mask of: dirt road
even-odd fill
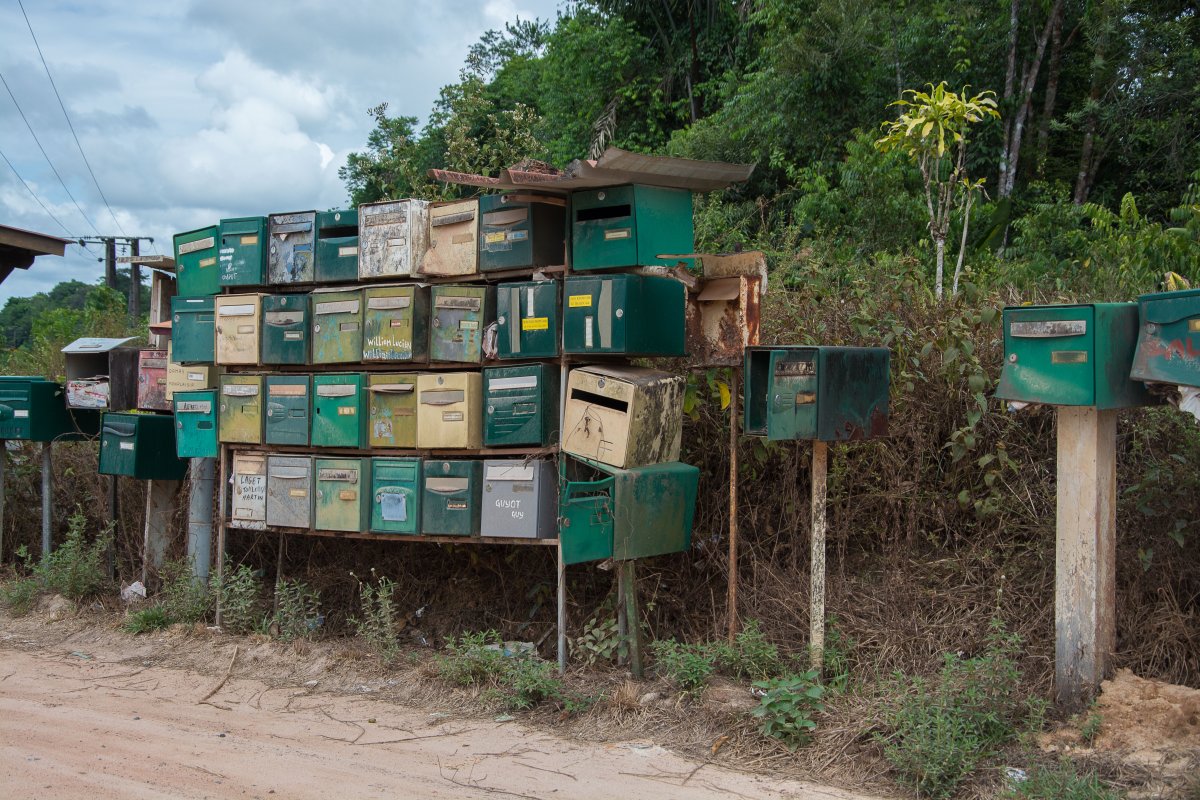
[[[496,798],[639,798],[815,798],[821,800],[866,800],[865,796],[798,781],[745,774],[680,757],[646,741],[601,745],[564,740],[514,721],[479,720],[370,698],[321,693],[314,685],[278,686],[233,676],[208,697],[220,681],[229,650],[214,647],[212,673],[130,662],[117,652],[39,646],[0,636],[0,785],[9,797],[103,798]]]

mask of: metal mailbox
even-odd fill
[[[483,487],[480,530],[482,536],[522,538],[554,538],[557,534],[557,491],[558,471],[553,461],[547,459],[513,460],[484,460],[483,465]]]
[[[266,523],[267,488],[267,456],[253,453],[233,453],[231,461],[231,481],[229,526],[238,528],[265,529]]]
[[[309,296],[305,294],[267,295],[262,298],[262,328],[260,357],[263,364],[276,365],[280,364],[301,365],[309,363],[309,333],[310,321]]]
[[[481,511],[480,506],[481,494],[482,462],[469,460],[426,460],[423,465],[421,510],[422,532],[426,535],[449,536],[478,536],[480,532]]]
[[[417,378],[417,447],[422,448],[445,449],[479,449],[482,444],[482,381],[479,373],[446,373],[421,374]]]
[[[557,439],[559,417],[559,371],[556,364],[531,364],[517,366],[484,368],[483,373],[485,420],[484,443],[486,447],[549,446]]]
[[[479,270],[488,271],[545,267],[565,264],[565,212],[567,201],[562,197],[515,192],[506,194],[481,196],[478,201],[480,218],[479,251]]]
[[[356,209],[318,212],[315,219],[316,231],[316,242],[315,279],[319,282],[355,281],[358,276],[359,246],[358,213]]]
[[[368,441],[370,448],[404,448],[413,449],[417,447],[417,373],[375,373],[368,376],[368,400],[369,406]]]
[[[125,476],[146,480],[180,480],[186,473],[188,462],[176,456],[172,417],[167,415],[124,413],[104,413],[101,422],[101,441],[98,473]]]
[[[634,184],[575,192],[572,196],[572,269],[578,271],[674,264],[676,260],[659,258],[663,254],[693,253],[694,241],[691,191]]]
[[[364,406],[365,376],[361,373],[314,374],[311,435],[312,446],[320,447],[362,448],[365,444],[367,410]]]
[[[219,256],[219,282],[221,286],[258,286],[266,283],[267,217],[244,217],[221,220],[219,230],[220,241]]]
[[[1138,301],[1140,324],[1137,346],[1131,373],[1133,379],[1147,382],[1200,387],[1200,289],[1187,290],[1143,295]]]
[[[220,380],[220,392],[218,412],[219,441],[230,443],[261,444],[263,435],[263,393],[264,375],[221,375]]]
[[[428,360],[429,332],[430,290],[427,285],[407,284],[368,287],[363,290],[364,312],[364,331],[361,357],[364,362],[422,362]]]
[[[259,294],[220,295],[214,299],[215,327],[215,363],[222,365],[256,365],[260,363],[261,347],[261,319],[263,295]]]
[[[167,394],[167,377],[168,359],[166,350],[141,350],[139,356],[138,408],[142,410],[161,411],[171,411],[171,404]]]
[[[559,510],[561,521],[560,541],[564,563],[570,564],[607,559],[626,560],[684,551],[690,549],[700,471],[695,467],[677,462],[649,465],[632,469],[619,469],[594,462],[586,462],[580,467],[574,467],[575,476],[566,483]]]
[[[553,281],[500,284],[497,288],[497,358],[504,359],[553,358],[558,356],[560,338],[558,281]]]
[[[746,434],[776,440],[847,441],[887,436],[889,409],[890,353],[887,348],[848,347],[764,346],[748,348],[745,354],[745,377],[744,430]]]
[[[478,234],[478,199],[473,199],[430,204],[429,213],[429,237],[428,248],[421,261],[419,274],[439,277],[472,275],[478,272],[477,238]]]
[[[378,533],[407,534],[421,534],[421,499],[422,461],[418,458],[376,458],[371,460],[371,502],[370,531]]]
[[[270,444],[305,446],[309,444],[311,399],[310,395],[311,375],[270,375],[265,377],[266,403],[264,442]]]
[[[1156,402],[1141,382],[1130,379],[1137,342],[1138,326],[1137,303],[1103,303],[1101,304],[1008,307],[1003,312],[1005,359],[996,393],[996,397],[1011,401],[1069,406],[1090,406],[1102,409],[1114,409],[1146,405]]]
[[[359,278],[364,279],[407,277],[417,274],[428,245],[429,229],[428,202],[416,199],[406,199],[359,205],[360,252],[359,265]]]
[[[99,429],[100,414],[96,411],[67,409],[65,388],[59,383],[48,381],[39,376],[1,376],[0,381],[0,440],[14,439],[46,442],[55,441],[72,441],[95,435]]]
[[[679,459],[683,410],[684,377],[641,367],[607,366],[589,366],[572,370],[569,375],[565,410],[562,449],[566,452],[615,466],[629,468]]]
[[[563,344],[565,353],[680,356],[685,354],[685,322],[686,290],[683,284],[674,278],[633,274],[569,277],[564,281]]]
[[[167,350],[167,374],[166,395],[169,400],[173,398],[176,392],[195,391],[217,388],[217,368],[210,364],[192,364],[184,365],[175,362],[173,356],[173,342],[168,341]]]
[[[61,350],[64,355],[67,399],[69,408],[122,411],[136,408],[139,384],[138,375],[140,352],[137,348],[120,346],[134,338],[98,338],[86,337],[74,341]]]
[[[312,524],[313,485],[313,458],[309,456],[288,456],[272,455],[267,458],[267,471],[266,524],[272,527],[310,528]]]
[[[174,296],[171,300],[172,324],[171,330],[172,358],[178,363],[214,363],[215,334],[214,298],[210,296],[196,297]]]
[[[460,285],[437,285],[432,288],[429,357],[432,362],[447,362],[480,363],[484,358],[483,335],[486,328],[495,318],[495,288],[490,286]]]
[[[268,219],[269,241],[268,266],[268,278],[270,284],[288,284],[311,283],[314,279],[314,267],[315,211],[272,214]]]
[[[357,363],[361,361],[363,349],[363,333],[362,292],[358,289],[317,289],[311,295],[313,327],[312,342],[312,364],[337,363]]]
[[[321,530],[360,532],[368,529],[369,516],[367,476],[365,471],[370,459],[351,458],[345,459],[316,458],[314,467],[316,472],[315,527]]]
[[[219,447],[217,423],[217,392],[213,390],[177,392],[173,398],[176,455],[181,458],[216,458],[219,454]]]
[[[747,347],[759,345],[762,277],[741,275],[710,279],[704,282],[700,291],[687,305],[686,346],[688,356],[698,365],[711,366],[729,366],[741,364]]]
[[[220,290],[217,247],[218,235],[218,226],[214,225],[174,235],[174,245],[176,268],[176,293],[187,297],[217,294]]]

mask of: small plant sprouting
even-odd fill
[[[348,620],[358,636],[379,653],[385,663],[390,664],[399,654],[401,649],[396,637],[396,624],[398,613],[393,599],[396,583],[388,577],[377,577],[373,567],[370,572],[374,583],[364,581],[354,576],[359,582],[360,603],[362,608],[360,617],[352,617]]]
[[[760,731],[765,735],[780,741],[793,751],[807,742],[816,725],[812,717],[825,709],[821,702],[824,692],[816,671],[809,671],[803,674],[758,681],[752,685],[764,692],[759,705],[751,713],[760,720]]]

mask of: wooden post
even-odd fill
[[[638,679],[644,678],[644,672],[642,654],[642,633],[638,603],[636,583],[635,560],[619,561],[618,569],[625,573],[623,582],[624,594],[623,603],[626,607],[627,624],[629,631],[629,653],[631,672]]]
[[[215,568],[218,587],[223,585],[226,540],[228,461],[227,463],[228,448],[222,444],[219,453],[218,469],[216,477],[218,488],[217,525],[217,547]],[[222,611],[220,601],[220,591],[215,595],[215,623],[218,628],[222,625]]]
[[[556,548],[557,558],[556,574],[557,578],[557,642],[557,655],[559,674],[565,674],[567,661],[566,627],[567,623],[566,604],[566,590],[565,586],[566,566],[563,558],[560,534],[560,540]]]
[[[1098,688],[1105,675],[1108,657],[1115,647],[1116,411],[1082,407],[1060,407],[1057,411],[1057,515],[1055,625],[1056,630],[1055,687],[1057,702],[1068,711],[1081,710]]]
[[[814,441],[812,458],[811,503],[810,584],[810,653],[812,669],[820,673],[823,668],[825,609],[825,556],[826,522],[826,493],[828,445],[823,441]]]
[[[116,574],[116,542],[118,538],[117,532],[119,503],[118,498],[118,475],[109,475],[107,483],[107,491],[106,510],[112,533],[111,542],[106,555],[107,559],[107,572],[109,580],[115,580]]]
[[[738,447],[740,424],[739,404],[740,382],[740,371],[736,366],[730,369],[730,451],[729,488],[730,494],[727,593],[728,624],[727,629],[728,640],[732,643],[739,629],[738,600],[737,595],[738,581]]]

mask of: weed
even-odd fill
[[[812,718],[814,714],[825,709],[821,701],[824,690],[818,681],[819,677],[817,671],[810,671],[803,674],[758,681],[752,685],[766,693],[760,698],[760,705],[751,712],[760,722],[760,731],[765,735],[779,740],[792,750],[807,742],[810,734],[816,727],[816,723]]]
[[[359,589],[362,617],[352,617],[348,620],[358,636],[365,640],[372,648],[378,652],[385,662],[390,664],[400,652],[400,647],[395,634],[395,625],[398,614],[393,598],[396,583],[384,576],[375,584],[359,580]],[[376,574],[372,568],[372,578]]]
[[[563,684],[554,674],[556,666],[531,655],[512,658],[505,658],[500,687],[496,689],[497,695],[508,708],[515,710],[528,710],[547,700],[559,698],[563,693]]]
[[[187,559],[167,561],[159,571],[161,583],[157,605],[163,610],[172,623],[185,623],[190,624],[203,621],[211,609],[211,595],[206,586],[193,577],[192,563]]]
[[[760,623],[756,620],[748,620],[736,636],[732,644],[725,642],[714,642],[710,646],[715,656],[717,668],[737,678],[756,680],[763,680],[781,673],[783,666],[777,646],[769,642],[762,633]]]
[[[1083,741],[1090,745],[1092,744],[1101,731],[1103,724],[1103,717],[1096,708],[1094,701],[1080,727],[1080,734]]]
[[[247,633],[256,629],[262,619],[262,585],[261,576],[244,564],[235,567],[227,560],[224,567],[222,581],[214,573],[210,582],[210,588],[213,594],[219,597],[223,627],[230,633],[239,634]]]
[[[452,638],[447,641],[445,652],[435,656],[434,661],[435,668],[440,678],[454,685],[465,686],[486,684],[502,673],[504,656],[500,650],[489,645],[501,645],[501,638],[497,632],[491,630],[470,634],[464,634],[457,639]]]
[[[852,683],[850,660],[856,642],[842,631],[836,616],[829,616],[826,627],[824,657],[824,685],[829,693],[842,694],[849,690]]]
[[[125,631],[135,635],[165,628],[172,624],[173,620],[162,606],[155,605],[129,614],[122,623],[122,627]]]
[[[1070,760],[1064,759],[1054,767],[1036,766],[1030,770],[1026,779],[1007,790],[1003,796],[1007,798],[1019,798],[1023,800],[1116,800],[1122,795],[1118,792],[1107,786],[1093,773],[1079,774]]]
[[[111,525],[97,535],[90,544],[85,539],[87,520],[80,508],[69,517],[67,537],[57,548],[43,558],[33,570],[46,591],[63,595],[74,602],[78,602],[101,591],[108,586],[107,569],[107,553],[112,543],[112,529]]]
[[[13,616],[22,616],[30,612],[42,590],[40,582],[35,577],[28,577],[11,580],[0,586],[0,600]]]
[[[487,696],[500,701],[511,710],[528,710],[548,700],[558,702],[569,712],[582,710],[595,702],[593,698],[581,697],[568,693],[560,679],[554,674],[555,666],[532,654],[509,657],[502,652],[503,644],[498,633],[491,630],[449,639],[444,653],[435,656],[434,663],[437,673],[442,680],[457,686],[482,686],[488,688]]]
[[[582,634],[571,642],[572,651],[576,656],[580,656],[589,668],[601,663],[611,662],[621,649],[621,641],[616,620],[610,617],[602,620],[593,617],[585,623]]]
[[[287,642],[302,638],[313,638],[316,628],[324,621],[319,612],[320,603],[317,591],[304,582],[298,581],[281,580],[276,584],[275,595],[275,609],[271,622],[271,628],[280,639]]]
[[[711,645],[690,645],[668,639],[651,642],[651,650],[656,660],[656,669],[659,675],[665,677],[677,686],[685,695],[696,696],[704,689],[716,666],[716,656]]]

